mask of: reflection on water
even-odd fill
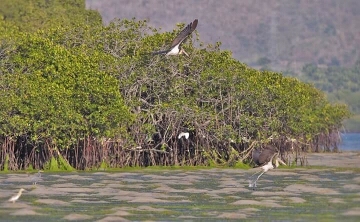
[[[341,150],[353,150],[360,151],[360,133],[342,133],[341,136],[342,137]]]

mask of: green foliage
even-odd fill
[[[235,168],[244,169],[250,169],[250,166],[247,164],[242,163],[244,162],[239,161],[237,163],[236,161]]]
[[[26,169],[26,170],[31,171],[35,170],[34,169],[32,165],[33,164],[29,164],[29,165]]]
[[[4,70],[2,85],[8,91],[2,91],[2,97],[8,99],[0,101],[2,107],[0,119],[2,123],[1,134],[6,135],[16,135],[31,134],[33,142],[44,141],[51,138],[53,144],[57,144],[61,147],[69,147],[77,138],[89,135],[101,137],[114,137],[131,118],[118,89],[119,84],[118,80],[100,69],[101,62],[107,60],[108,56],[93,51],[82,46],[67,48],[50,39],[63,34],[61,28],[49,33],[49,35],[45,35],[41,32],[32,35],[23,34],[17,43],[16,50],[10,57],[14,68],[10,70]]]
[[[324,94],[309,84],[304,83],[292,78],[283,77],[281,74],[267,71],[262,72],[252,69],[233,59],[230,52],[219,50],[218,46],[214,47],[210,45],[203,49],[194,49],[191,44],[183,46],[189,51],[192,57],[188,60],[180,56],[167,58],[155,57],[148,57],[146,52],[161,49],[169,42],[174,35],[164,34],[156,34],[150,36],[136,32],[132,35],[126,34],[121,37],[123,42],[129,42],[131,35],[132,43],[137,46],[139,53],[131,53],[126,56],[121,56],[129,52],[125,46],[115,54],[119,57],[118,66],[124,68],[117,72],[120,76],[122,93],[130,108],[138,106],[141,111],[131,128],[132,133],[149,135],[148,125],[152,125],[153,133],[157,132],[164,135],[163,141],[172,141],[172,136],[179,134],[179,129],[184,128],[192,131],[194,135],[200,135],[195,139],[202,146],[200,136],[212,141],[212,146],[219,147],[228,138],[264,142],[271,136],[278,138],[285,135],[291,138],[306,138],[310,141],[317,135],[324,133],[329,133],[341,127],[343,120],[349,116],[347,106],[329,104]],[[123,27],[117,33],[122,34],[139,27],[145,31],[144,22],[124,21],[111,24],[109,27]],[[226,149],[225,153],[207,152],[213,159],[222,162],[216,158],[231,158],[231,150]],[[136,145],[145,146],[144,141],[136,141]],[[173,147],[172,143],[167,143],[167,147]],[[158,147],[164,147],[162,142]]]
[[[100,25],[102,20],[100,14],[95,11],[85,9],[85,0],[29,0],[25,1],[21,0],[2,0],[0,6],[0,20],[2,20],[21,31],[26,32],[33,32],[42,29],[46,29],[59,26],[73,26],[77,24]]]
[[[53,156],[54,157],[51,157],[49,164],[49,170],[52,171],[58,171],[59,169],[58,163],[57,159]]]
[[[56,156],[52,156],[49,161],[44,164],[43,168],[44,170],[55,171],[73,171],[74,169],[73,167],[69,165],[65,159],[61,156],[55,157]]]
[[[6,172],[8,172],[9,168],[9,154],[6,154],[5,158],[3,171]]]
[[[105,160],[104,159],[101,163],[100,168],[99,166],[99,170],[105,170],[109,167]]]
[[[275,140],[286,138],[296,138],[306,143],[314,144],[318,135],[323,134],[327,135],[340,128],[343,120],[349,116],[346,106],[330,104],[323,93],[310,85],[274,72],[255,70],[232,58],[231,52],[219,50],[220,43],[199,48],[194,48],[191,37],[183,46],[191,58],[180,56],[168,57],[151,55],[152,51],[165,49],[180,30],[161,34],[155,29],[147,26],[146,21],[125,20],[115,20],[105,27],[97,23],[89,24],[82,22],[87,12],[83,12],[82,17],[60,27],[58,23],[49,23],[50,28],[38,27],[20,32],[15,29],[8,29],[9,23],[0,20],[0,30],[5,30],[6,34],[0,34],[3,40],[1,44],[0,89],[0,136],[21,138],[35,147],[45,148],[52,153],[54,146],[61,152],[80,152],[80,157],[72,162],[83,162],[83,169],[92,168],[100,163],[109,167],[163,165],[222,165],[235,163],[242,150],[254,142],[266,144],[271,136]],[[52,170],[72,170],[70,165],[60,154],[58,158],[51,156],[44,168]],[[178,134],[184,131],[189,132],[191,136],[189,140],[179,139]],[[237,141],[242,146],[236,150],[229,145],[229,140]],[[13,21],[24,21],[27,16],[13,19]],[[19,30],[25,29],[19,24]],[[314,69],[308,68],[314,74]]]
[[[342,104],[347,104],[351,112],[355,114],[360,114],[360,102],[359,98],[360,94],[360,70],[358,67],[360,63],[360,58],[353,68],[333,67],[322,68],[315,65],[310,64],[303,66],[303,75],[300,76],[300,79],[306,82],[312,83],[315,87],[325,92],[330,102]],[[351,117],[351,121],[347,121],[345,125],[345,129],[352,131],[360,131],[359,125],[360,123],[355,117]],[[351,125],[358,125],[357,127]]]
[[[60,170],[65,171],[74,171],[75,169],[60,155],[57,160],[58,162],[58,166]]]

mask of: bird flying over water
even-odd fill
[[[188,56],[189,56],[182,47],[181,49],[180,47],[181,43],[189,36],[190,36],[192,32],[196,29],[198,23],[198,19],[195,19],[195,20],[186,26],[176,37],[173,41],[170,47],[170,49],[162,51],[153,52],[152,54],[155,55],[159,54],[172,55],[177,55],[184,54]]]

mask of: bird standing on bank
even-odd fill
[[[198,23],[198,19],[195,19],[195,20],[186,26],[176,37],[173,41],[171,45],[170,49],[162,51],[153,52],[152,54],[154,55],[161,54],[165,54],[166,56],[173,55],[177,55],[184,54],[188,56],[189,56],[185,51],[183,48],[180,48],[180,44],[196,29]]]
[[[11,197],[8,201],[15,203],[20,197],[21,196],[23,191],[25,191],[25,189],[21,188],[18,193],[14,196]]]
[[[44,172],[40,170],[39,169],[38,173],[36,173],[33,177],[32,175],[31,180],[34,186],[35,184],[36,186],[37,182],[39,182],[41,179],[41,172]]]
[[[252,158],[255,163],[255,164],[259,166],[256,168],[261,168],[261,171],[257,172],[250,177],[249,180],[249,187],[254,188],[257,186],[256,184],[259,178],[266,172],[270,170],[278,167],[280,162],[283,166],[287,164],[279,158],[279,153],[275,147],[271,145],[267,145],[263,150],[255,149],[253,150],[252,154]],[[259,174],[257,177],[255,176]],[[272,164],[275,163],[275,165]]]

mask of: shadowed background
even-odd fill
[[[277,0],[258,1],[254,0],[229,0],[225,1],[207,0],[191,0],[185,1],[175,0],[171,1],[159,0],[150,1],[146,0],[139,0],[135,1],[129,0],[86,0],[87,8],[97,10],[101,13],[104,23],[108,24],[113,18],[132,18],[149,20],[149,24],[155,27],[162,27],[163,32],[170,31],[176,28],[176,23],[190,23],[194,18],[199,18],[199,25],[197,29],[200,34],[201,40],[208,43],[222,42],[222,49],[228,49],[232,51],[235,58],[254,67],[258,66],[267,59],[271,60],[270,69],[278,71],[292,70],[297,72],[301,70],[304,64],[308,64],[352,66],[359,57],[360,43],[360,1],[354,0],[346,0],[342,1],[332,0],[297,1]]]

